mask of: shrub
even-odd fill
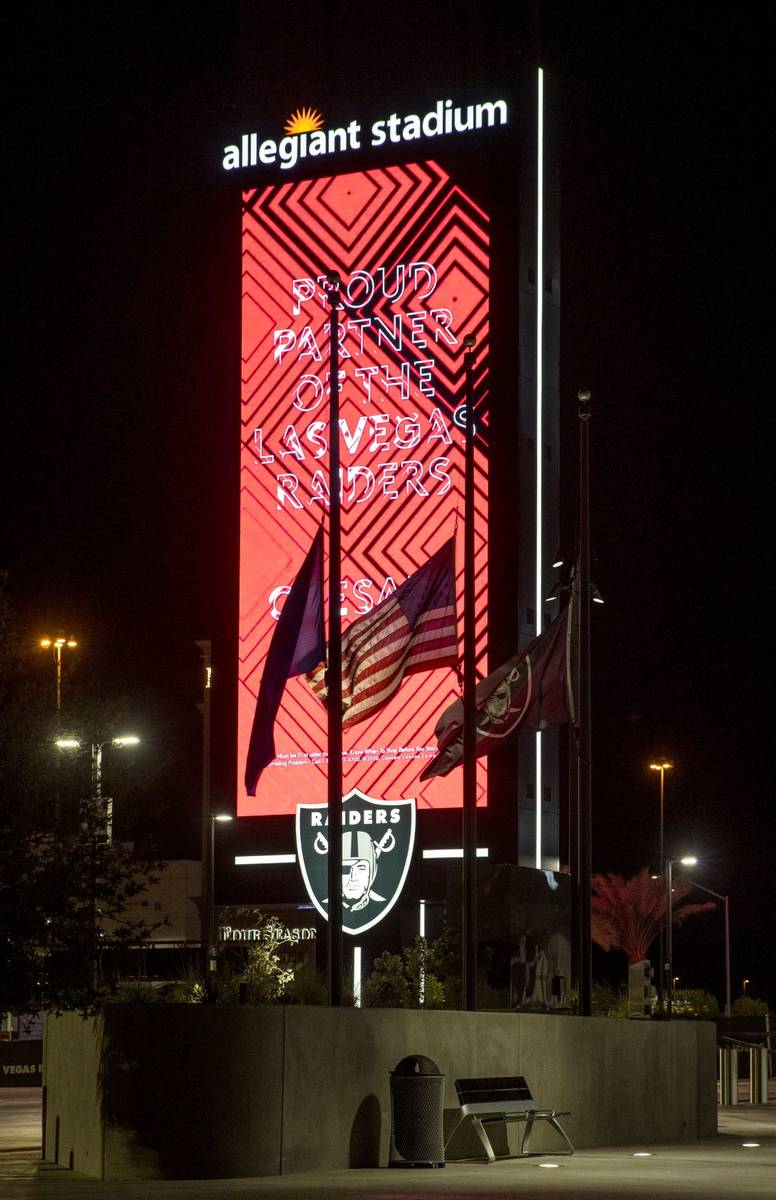
[[[672,1010],[673,1015],[677,1017],[687,1016],[689,1017],[713,1019],[720,1016],[719,1004],[716,996],[701,989],[680,989],[674,991]]]
[[[322,973],[311,964],[305,963],[296,969],[293,978],[288,985],[285,996],[289,1003],[301,1005],[326,1005],[328,1001],[328,991],[326,981]]]
[[[414,944],[403,949],[400,955],[384,952],[375,959],[372,972],[365,981],[362,991],[363,1006],[401,1008],[442,1008],[445,1002],[445,989],[434,970],[436,963],[434,945],[430,947],[424,938],[416,937]]]
[[[748,995],[743,995],[735,999],[732,1005],[732,1015],[735,1017],[764,1016],[769,1014],[769,1003]]]
[[[624,1018],[628,1016],[628,1004],[625,989],[617,989],[612,985],[600,982],[593,984],[591,995],[591,1015],[596,1016]]]

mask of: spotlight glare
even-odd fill
[[[649,1152],[643,1151],[641,1152],[634,1152],[632,1156],[635,1157],[651,1157],[653,1153]]]
[[[754,1142],[746,1142],[741,1144],[743,1148],[759,1148],[761,1144]]]
[[[543,1162],[538,1164],[540,1167],[549,1169],[554,1168],[558,1168],[559,1164],[552,1162]]]

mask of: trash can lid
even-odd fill
[[[390,1074],[401,1076],[440,1076],[440,1071],[435,1062],[425,1055],[409,1055],[402,1059]]]

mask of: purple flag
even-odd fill
[[[245,769],[245,784],[248,795],[254,796],[259,778],[264,768],[275,758],[274,725],[287,679],[310,671],[323,661],[325,649],[323,610],[323,526],[318,529],[305,560],[290,589],[270,643],[259,690]]]

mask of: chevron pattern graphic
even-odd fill
[[[326,713],[301,677],[289,681],[276,724],[277,761],[263,773],[255,799],[245,795],[242,781],[256,695],[274,622],[328,504],[328,371],[329,311],[323,282],[334,269],[342,279],[340,362],[341,395],[340,432],[343,561],[341,565],[343,627],[368,610],[422,564],[450,536],[463,509],[463,465],[464,337],[472,333],[478,342],[476,476],[476,557],[479,671],[486,668],[488,469],[487,419],[489,259],[488,218],[438,164],[427,162],[288,183],[249,191],[243,195],[242,402],[238,739],[238,815],[293,813],[299,803],[326,799]],[[420,784],[417,777],[435,751],[433,729],[438,714],[460,693],[455,671],[447,669],[410,677],[385,709],[344,735],[344,785],[375,797],[415,798],[420,808],[452,807],[461,804],[461,773]],[[462,530],[458,527],[458,614],[462,612]],[[485,803],[485,763],[479,765],[479,803]]]

